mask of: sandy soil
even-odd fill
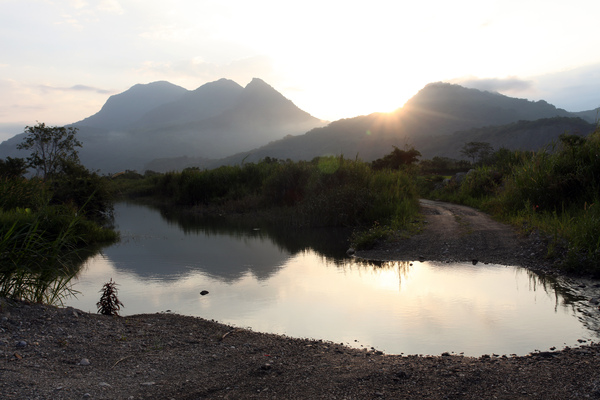
[[[523,357],[511,357],[490,355],[477,358],[448,355],[429,357],[387,355],[376,350],[351,349],[339,344],[314,340],[296,339],[232,328],[212,321],[166,313],[120,317],[111,317],[85,313],[71,308],[59,308],[0,299],[0,399],[203,399],[207,398],[332,399],[567,399],[600,398],[600,346],[583,342],[581,347],[538,353]],[[409,239],[383,244],[370,252],[361,252],[356,256],[384,260],[400,260],[473,261],[517,265],[538,269],[549,269],[551,263],[543,258],[544,242],[535,236],[520,237],[511,229],[470,208],[423,200],[422,205],[427,222],[423,232]],[[598,288],[593,283],[581,288],[593,297]]]

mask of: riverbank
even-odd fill
[[[122,317],[111,317],[85,313],[71,308],[62,309],[49,306],[1,300],[0,325],[0,397],[7,399],[137,399],[267,398],[272,399],[337,398],[365,399],[378,398],[436,399],[451,398],[471,399],[492,398],[514,399],[525,398],[556,399],[595,398],[600,396],[600,346],[594,344],[558,351],[537,353],[522,358],[490,355],[476,358],[448,355],[433,357],[387,355],[376,350],[358,350],[323,341],[296,339],[238,329],[203,319],[165,313]]]
[[[297,339],[234,328],[212,321],[167,313],[114,317],[86,313],[70,308],[59,308],[0,299],[0,399],[158,399],[251,398],[288,399],[324,398],[365,399],[473,399],[492,398],[575,399],[600,397],[600,345],[584,342],[578,348],[554,349],[521,357],[491,354],[476,358],[445,354],[437,357],[413,355],[387,355],[375,349],[352,349],[339,344],[310,339]],[[369,252],[359,252],[357,256],[381,259],[456,261],[473,260],[551,270],[551,263],[543,257],[544,241],[534,236],[522,238],[511,228],[496,222],[472,209],[435,202],[422,202],[421,206],[427,221],[422,233],[405,240],[382,244]],[[582,289],[592,298],[598,290],[593,284]]]

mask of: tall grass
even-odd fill
[[[503,219],[528,230],[538,230],[549,238],[549,256],[559,257],[567,270],[600,275],[600,128],[587,137],[563,135],[558,143],[536,152],[512,159],[510,169],[506,170],[501,180],[492,179],[503,168],[495,165],[479,168],[467,176],[461,184],[452,183],[440,190],[430,192],[429,196],[462,203],[486,210]]]
[[[76,257],[76,243],[73,232],[78,218],[73,218],[66,226],[59,228],[57,232],[48,232],[42,228],[43,222],[39,214],[34,216],[25,216],[16,221],[6,230],[2,230],[3,234],[0,240],[0,296],[36,302],[42,302],[51,304],[62,303],[63,298],[74,293],[68,284],[76,271],[72,264]],[[6,215],[2,215],[3,222],[7,221]]]
[[[115,231],[105,228],[86,218],[84,209],[75,207],[74,203],[52,205],[52,193],[43,182],[33,179],[17,178],[0,182],[0,296],[37,302],[62,304],[64,298],[74,293],[70,285],[70,281],[77,271],[82,261],[81,250],[97,243],[114,241],[119,237]]]

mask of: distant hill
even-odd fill
[[[536,149],[556,138],[558,132],[577,130],[583,132],[592,126],[579,119],[568,122],[556,118],[572,118],[573,114],[542,101],[533,102],[445,83],[432,83],[423,88],[401,108],[389,114],[379,113],[336,121],[322,128],[316,128],[303,135],[285,138],[250,151],[232,156],[213,162],[209,166],[257,161],[266,157],[296,160],[302,159],[309,160],[317,156],[331,154],[353,158],[357,156],[367,162],[381,157],[393,150],[392,146],[403,147],[407,145],[413,146],[422,153],[425,159],[438,155],[460,158],[456,148],[461,148],[466,141],[475,141],[470,137],[477,137],[479,141],[490,141],[495,146],[513,148],[519,143],[530,149]],[[511,124],[521,121],[535,121],[540,119],[550,119],[544,124],[548,131],[520,129],[516,137],[502,139],[495,130],[455,134],[473,129]],[[527,139],[530,134],[535,135],[535,139]],[[498,136],[486,138],[488,134]],[[555,128],[548,128],[555,123]]]
[[[572,113],[573,115],[581,118],[590,123],[597,124],[600,120],[600,108],[596,108],[596,109],[585,111],[578,112],[574,112]]]
[[[261,79],[253,79],[245,88],[225,78],[189,91],[167,82],[136,85],[127,91],[111,97],[98,113],[74,124],[79,130],[79,137],[84,146],[80,153],[82,161],[86,166],[106,172],[114,172],[127,169],[164,171],[179,170],[191,166],[210,168],[219,165],[258,161],[267,157],[296,160],[309,160],[321,155],[339,155],[371,161],[387,154],[395,147],[413,146],[427,158],[438,156],[459,158],[462,146],[469,141],[487,141],[495,147],[518,148],[534,150],[544,146],[564,132],[587,134],[594,129],[589,122],[592,112],[570,113],[543,101],[530,101],[445,83],[428,84],[402,107],[391,113],[377,113],[325,123],[303,111]],[[18,136],[0,144],[0,157],[23,155],[14,148],[23,138]]]
[[[110,97],[99,112],[72,125],[80,127],[87,127],[105,130],[123,130],[127,129],[151,110],[164,104],[176,101],[189,91],[183,88],[164,81],[147,84],[137,84],[125,92]]]
[[[562,117],[570,117],[574,115],[542,100],[536,102],[510,97],[497,93],[465,88],[461,86],[447,83],[434,83],[426,86],[419,93],[409,100],[401,110],[403,123],[413,136],[424,134],[434,136],[442,135],[476,127],[496,125],[502,125],[521,120],[535,120],[543,118]],[[426,121],[425,125],[420,121]]]
[[[461,153],[464,144],[470,142],[488,142],[496,150],[502,148],[513,150],[529,150],[536,151],[554,142],[558,142],[560,135],[565,133],[585,136],[594,131],[595,125],[587,122],[580,118],[570,117],[556,117],[552,118],[545,118],[533,121],[520,121],[505,125],[485,127],[456,132],[451,135],[440,136],[426,140],[415,140],[415,147],[428,159],[439,156],[461,159],[465,158]]]
[[[110,173],[128,169],[143,170],[146,163],[159,158],[188,157],[213,159],[227,156],[259,146],[289,134],[297,135],[326,123],[300,109],[273,88],[256,77],[245,88],[226,78],[205,84],[192,92],[167,82],[158,82],[142,85],[136,85],[124,92],[110,97],[98,113],[71,125],[79,129],[78,137],[83,144],[80,154],[81,162],[88,167]],[[22,134],[0,144],[0,157],[23,157],[27,155],[16,150],[16,145],[22,141]]]

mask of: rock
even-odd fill
[[[105,382],[101,382],[100,381],[99,386],[108,388],[112,388],[112,385],[108,384],[110,383]]]
[[[150,382],[145,382],[141,383],[141,386],[152,386],[156,384],[154,381],[148,381]]]
[[[400,370],[395,375],[397,378],[402,379],[407,379],[409,376],[409,374],[404,371]]]
[[[90,365],[90,361],[86,358],[83,358],[79,363],[79,365],[84,366],[88,366]]]
[[[272,368],[271,364],[267,363],[261,366],[261,370],[270,370]]]
[[[351,255],[355,254],[355,249],[353,248],[349,248],[346,252],[346,254]]]
[[[477,259],[473,259],[472,262],[473,265],[477,265],[478,261]]]
[[[14,345],[18,348],[23,348],[27,346],[27,342],[25,341],[19,341]]]
[[[463,181],[467,174],[468,173],[462,172],[460,172],[456,174],[455,173],[454,180],[459,184]]]
[[[200,293],[200,295],[204,296],[205,295],[209,294],[210,293],[206,290],[202,290]]]

